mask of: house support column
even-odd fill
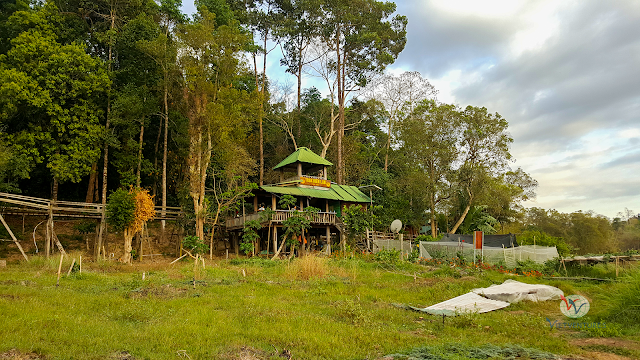
[[[330,226],[326,226],[326,230],[327,248],[327,255],[331,255],[331,233]]]
[[[233,234],[234,242],[234,246],[236,257],[240,256],[239,255],[239,233],[235,232]]]
[[[279,228],[275,225],[274,224],[273,231],[273,242],[274,254],[277,252],[278,248],[278,233],[277,228]]]
[[[271,203],[272,201],[272,206],[271,210],[275,211],[277,207],[275,206],[277,206],[276,201],[276,197],[273,193],[271,196],[272,196]]]

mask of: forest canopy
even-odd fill
[[[395,3],[375,0],[196,0],[197,12],[191,18],[181,12],[181,0],[98,0],[24,1],[0,2],[0,190],[56,199],[106,203],[108,195],[119,188],[132,186],[148,189],[158,206],[181,206],[193,215],[193,233],[202,239],[206,224],[214,226],[237,208],[256,186],[277,182],[278,175],[271,168],[299,147],[305,146],[333,163],[327,178],[339,184],[376,185],[384,190],[374,193],[378,222],[386,227],[395,218],[417,229],[425,228],[434,239],[442,232],[470,232],[479,228],[492,232],[520,231],[544,232],[550,242],[564,239],[569,245],[589,252],[615,249],[615,242],[601,243],[614,233],[608,220],[590,213],[558,214],[541,209],[524,210],[522,202],[535,198],[537,183],[524,169],[514,167],[507,119],[480,104],[463,107],[438,101],[436,88],[417,71],[388,76],[384,70],[395,61],[406,45],[407,16],[396,14]],[[275,58],[294,81],[290,84],[267,73],[267,58]],[[303,88],[303,79],[312,75],[326,84],[325,89]],[[598,239],[592,240],[579,232],[591,228]]]

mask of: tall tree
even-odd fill
[[[385,150],[384,170],[388,172],[389,160],[389,155],[395,134],[396,130],[396,124],[400,121],[404,114],[410,114],[417,105],[422,101],[428,99],[434,99],[437,92],[433,86],[427,79],[423,78],[419,72],[405,72],[398,76],[392,75],[386,75],[376,79],[366,88],[367,97],[381,102],[384,106],[388,114],[386,130],[387,130],[387,140]]]
[[[342,144],[345,132],[345,110],[347,98],[352,91],[365,86],[372,77],[382,72],[389,64],[393,63],[406,44],[406,33],[407,17],[400,15],[395,15],[392,19],[386,20],[396,11],[395,3],[370,0],[324,0],[321,5],[323,22],[322,27],[322,41],[330,50],[331,66],[336,81],[338,113],[337,146],[337,180],[338,184],[343,184],[343,169]]]
[[[0,67],[0,96],[6,125],[12,130],[8,138],[16,152],[29,158],[32,165],[43,161],[50,170],[53,178],[52,199],[57,200],[58,183],[67,181],[78,182],[91,170],[91,163],[97,160],[100,151],[94,140],[101,137],[99,98],[105,91],[110,82],[99,61],[90,57],[79,44],[62,45],[56,41],[57,35],[43,27],[37,27],[23,32],[12,41],[12,46],[6,55],[0,56],[0,60],[4,65]],[[38,14],[44,19],[58,15],[55,6],[48,4]]]
[[[441,203],[452,196],[452,188],[455,163],[458,158],[458,151],[457,144],[458,136],[457,129],[460,124],[459,113],[454,105],[439,104],[432,100],[423,100],[402,122],[400,128],[401,151],[405,154],[405,158],[413,170],[419,172],[423,177],[418,183],[425,187],[430,213],[430,221],[433,238],[437,236],[436,215],[437,208]],[[385,159],[385,172],[387,163]]]
[[[142,39],[136,43],[139,48],[156,62],[161,73],[160,85],[162,94],[162,102],[161,131],[163,138],[162,170],[161,181],[162,194],[161,199],[161,215],[163,219],[166,213],[167,201],[167,170],[168,150],[169,128],[169,99],[170,89],[173,83],[177,82],[179,74],[176,61],[178,48],[173,33],[176,26],[183,23],[187,20],[180,10],[182,0],[161,0],[158,14],[159,18],[160,31],[155,38],[150,40]],[[164,240],[166,224],[166,220],[161,220],[161,236]]]
[[[199,9],[197,21],[180,27],[178,34],[181,46],[179,61],[184,76],[184,87],[183,92],[187,108],[187,117],[189,121],[189,155],[187,161],[189,184],[189,192],[193,202],[196,221],[196,234],[200,239],[204,239],[204,223],[206,215],[205,185],[214,147],[225,145],[225,141],[244,129],[243,123],[247,120],[238,108],[249,100],[246,92],[233,89],[232,82],[239,69],[238,53],[246,46],[248,39],[236,26],[216,26],[215,17],[204,6]]]
[[[457,172],[457,185],[462,196],[465,206],[459,218],[452,228],[450,233],[455,233],[464,220],[475,199],[480,193],[489,179],[507,170],[507,163],[512,157],[509,151],[509,146],[513,141],[507,130],[508,122],[497,113],[491,115],[486,108],[467,106],[461,113],[461,120],[460,161],[461,165]]]
[[[300,120],[302,99],[302,83],[303,71],[306,66],[323,54],[315,54],[310,50],[320,34],[320,22],[319,0],[282,0],[279,4],[283,17],[282,25],[277,28],[277,36],[281,42],[283,56],[280,61],[280,64],[286,67],[286,71],[296,77],[297,83],[297,139],[302,136],[301,132],[302,128]]]

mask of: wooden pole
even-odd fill
[[[329,226],[327,226],[326,229],[327,248],[327,255],[331,255],[331,231]]]
[[[79,261],[79,273],[83,272],[82,271],[82,257],[80,254]]]
[[[64,255],[64,253],[61,253],[60,258],[59,267],[57,275],[57,281],[56,286],[59,286],[60,279],[61,273],[62,263]]]
[[[74,258],[70,267],[68,271],[67,276],[71,276],[70,275],[76,262],[75,258]]]
[[[19,249],[26,261],[30,261],[29,260],[23,249],[11,230],[5,220],[3,216],[0,213],[0,219],[5,228],[8,232],[11,237]]]
[[[52,213],[51,204],[49,204],[49,217],[47,221],[46,229],[45,244],[45,253],[47,258],[49,258],[51,250],[52,236],[51,236],[53,217]]]
[[[274,254],[276,253],[278,248],[277,241],[277,227],[275,224],[273,227],[273,244]]]
[[[619,273],[619,266],[618,268],[619,262],[619,257],[616,256],[615,259],[615,263],[616,277],[618,277]]]

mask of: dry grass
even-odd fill
[[[328,273],[328,258],[319,257],[314,255],[308,255],[306,256],[294,259],[287,267],[286,274],[289,278],[293,278],[303,280],[307,280],[315,278],[324,278]]]

